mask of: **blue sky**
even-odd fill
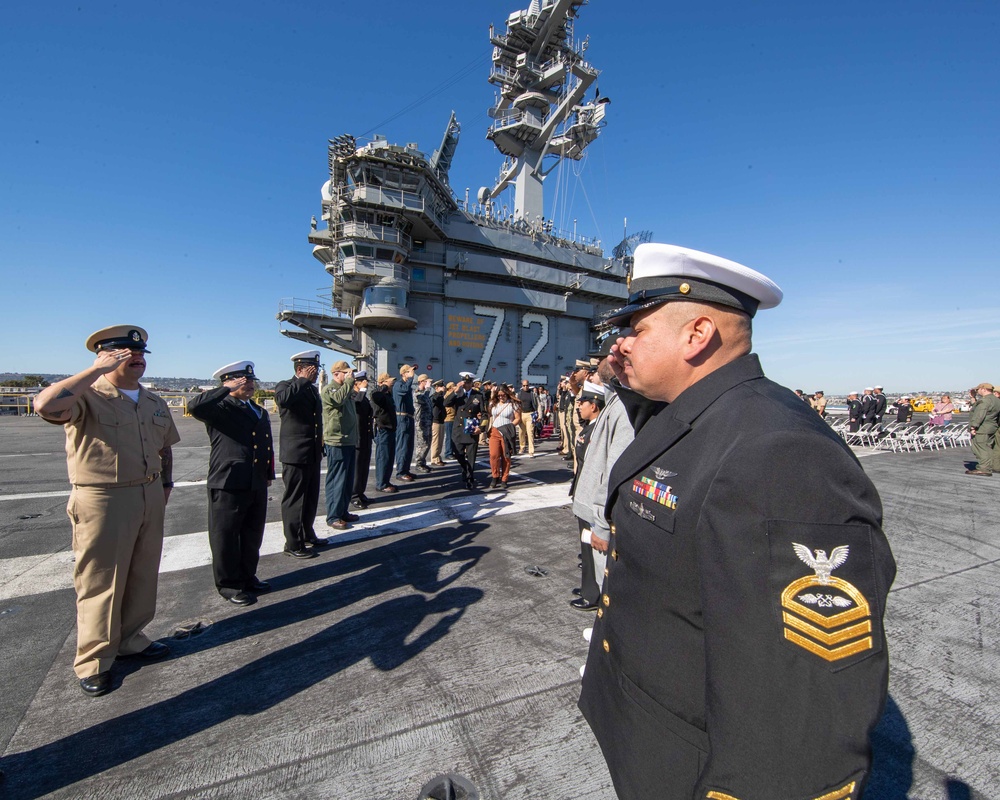
[[[315,298],[330,286],[306,239],[326,173],[326,140],[344,132],[418,143],[428,154],[437,146],[451,109],[464,127],[451,175],[457,194],[492,183],[502,160],[485,137],[490,104],[488,28],[529,1],[481,0],[465,3],[98,3],[6,3],[0,10],[0,271],[6,334],[0,338],[0,372],[75,372],[91,363],[82,340],[107,323],[136,322],[151,331],[149,375],[206,377],[221,364],[249,357],[268,381],[283,378],[298,343],[279,334],[275,314],[282,297]],[[783,305],[756,318],[756,347],[770,376],[789,386],[838,392],[882,382],[889,392],[958,388],[1000,378],[1000,49],[1000,5],[990,0],[847,2],[590,2],[577,22],[577,37],[590,36],[587,58],[601,70],[600,91],[611,98],[606,128],[582,164],[570,164],[546,186],[555,222],[601,238],[608,251],[627,228],[743,262],[771,276],[786,291]]]

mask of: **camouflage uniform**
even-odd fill
[[[415,459],[417,467],[427,469],[427,457],[430,450],[432,438],[432,413],[431,396],[432,390],[414,390],[415,422]]]

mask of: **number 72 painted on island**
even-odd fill
[[[525,355],[520,366],[520,380],[527,380],[532,383],[547,384],[548,376],[541,374],[529,374],[529,367],[549,342],[549,319],[543,315],[532,313],[525,313],[521,319],[521,327],[527,329],[537,323],[540,328],[540,335],[534,345]],[[479,316],[493,318],[494,322],[488,336],[476,374],[480,380],[485,379],[487,369],[494,352],[505,318],[505,309],[476,305],[473,312]]]

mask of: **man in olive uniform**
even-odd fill
[[[256,601],[255,594],[269,590],[270,586],[256,576],[267,511],[267,490],[275,476],[272,438],[268,412],[252,401],[255,387],[254,363],[250,361],[237,361],[219,369],[213,374],[222,384],[189,400],[188,409],[191,415],[205,423],[211,443],[209,470],[207,485],[209,497],[209,540],[212,553],[215,584],[220,595],[234,605],[245,606]]]
[[[579,703],[601,746],[619,798],[738,798],[742,800],[856,799],[861,795],[871,767],[869,735],[881,715],[886,697],[888,662],[883,626],[884,603],[896,568],[881,526],[881,504],[875,488],[841,438],[789,390],[766,379],[751,344],[751,316],[780,302],[781,290],[761,273],[716,256],[670,245],[642,244],[636,250],[628,305],[608,318],[623,329],[610,358],[618,390],[637,434],[611,470],[605,514],[611,521],[610,555]]]
[[[91,697],[105,694],[111,687],[110,670],[115,658],[161,658],[169,654],[168,646],[151,640],[142,631],[155,614],[165,506],[172,487],[172,445],[180,440],[166,402],[139,385],[146,367],[146,331],[135,325],[117,325],[94,332],[86,342],[87,349],[98,354],[92,366],[41,391],[35,401],[36,412],[49,423],[65,425],[69,479],[73,487],[67,510],[72,524],[78,636],[74,668],[82,690]]]
[[[322,409],[316,382],[321,368],[319,350],[302,351],[292,356],[294,377],[280,382],[275,386],[275,401],[280,414],[279,459],[282,465],[282,480],[285,488],[281,504],[282,519],[285,538],[284,553],[297,558],[311,558],[317,554],[310,548],[327,546],[327,540],[316,535],[313,525],[317,514],[323,456]]]
[[[354,479],[357,442],[357,415],[353,389],[355,381],[354,373],[346,361],[340,360],[332,365],[330,381],[321,393],[324,432],[323,436],[327,462],[327,473],[325,485],[326,513],[326,524],[335,530],[345,530],[360,517],[349,512],[350,501],[354,488]]]
[[[969,428],[972,449],[977,461],[976,467],[967,470],[966,474],[981,476],[990,476],[995,468],[1000,468],[1000,464],[994,464],[999,456],[993,448],[993,440],[1000,426],[1000,401],[994,396],[992,384],[983,382],[976,387],[978,398],[970,413]]]

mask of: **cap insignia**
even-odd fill
[[[679,288],[680,294],[688,294],[691,290],[690,284],[686,283],[680,284]]]
[[[137,342],[141,341],[141,336],[138,331],[133,329],[129,332],[129,336],[132,341]]]

